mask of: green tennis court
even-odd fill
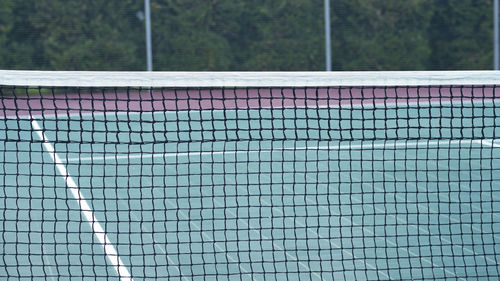
[[[500,174],[492,171],[500,170],[500,132],[496,129],[500,108],[494,101],[478,101],[465,104],[439,104],[360,107],[169,111],[159,112],[61,115],[27,118],[5,118],[0,121],[0,176],[1,258],[0,276],[57,278],[75,276],[81,279],[118,278],[116,266],[118,258],[134,280],[162,277],[171,280],[278,280],[284,279],[323,280],[453,279],[486,278],[498,274],[500,227]],[[68,188],[68,179],[58,170],[60,165],[65,167],[98,221],[91,224],[84,217],[81,206]],[[95,223],[101,225],[118,256],[108,254],[95,234]],[[62,161],[57,165],[41,140],[41,132]]]

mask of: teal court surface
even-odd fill
[[[86,280],[107,279],[137,280],[159,279],[180,280],[492,280],[499,274],[500,246],[500,134],[499,124],[500,108],[493,100],[469,103],[338,108],[302,108],[144,112],[123,112],[7,118],[0,119],[0,278],[13,280],[37,278]]]

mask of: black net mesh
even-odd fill
[[[350,87],[292,88],[85,88],[0,86],[0,277],[7,279],[76,279],[263,280],[408,280],[437,279],[457,280],[494,279],[499,278],[500,238],[500,146],[499,135],[500,91],[494,86]]]

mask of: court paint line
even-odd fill
[[[418,109],[418,106],[425,106],[431,108],[433,107],[438,108],[442,106],[451,106],[455,104],[462,105],[469,105],[474,106],[476,103],[479,106],[490,105],[494,105],[500,101],[498,98],[478,99],[469,98],[466,100],[427,101],[407,102],[375,102],[367,104],[353,104],[331,105],[327,104],[323,105],[305,105],[303,106],[295,105],[288,107],[269,107],[249,108],[213,109],[197,109],[175,110],[130,111],[108,111],[69,113],[32,114],[17,116],[0,116],[0,120],[5,119],[25,119],[29,120],[34,119],[52,118],[56,121],[58,118],[89,117],[99,116],[110,117],[116,117],[124,115],[138,115],[142,114],[161,115],[165,116],[183,114],[194,112],[200,112],[207,111],[212,113],[260,110],[281,110],[298,108],[303,109],[381,109],[385,108],[390,109],[402,108],[415,106],[414,109]],[[0,111],[8,111],[12,109],[2,108]],[[308,99],[299,99],[302,100],[316,100],[313,98]],[[116,121],[130,121],[128,120],[119,120],[118,117]],[[37,111],[33,109],[25,109],[29,111]],[[375,100],[382,100],[385,98],[378,98]],[[221,97],[218,101],[224,101]],[[82,110],[80,109],[70,109],[73,110]],[[157,99],[156,101],[161,101],[161,99]],[[487,108],[495,108],[491,106]],[[405,98],[408,99],[415,99],[413,98]]]
[[[490,143],[492,144],[497,140],[493,139],[493,140],[444,140],[432,141],[434,140],[424,141],[410,142],[406,141],[401,143],[393,142],[395,143],[388,143],[372,144],[374,143],[359,145],[348,145],[328,146],[306,147],[287,148],[275,149],[271,149],[266,151],[297,150],[309,150],[340,149],[349,149],[372,148],[377,148],[381,147],[384,148],[397,147],[402,146],[407,147],[420,145],[447,144],[447,145],[454,144]],[[208,153],[199,152],[195,152],[194,154],[212,154],[237,153],[260,152],[264,150],[251,150],[249,151],[231,151]],[[193,154],[193,153],[174,153],[169,156],[188,156]],[[429,208],[421,206],[441,216],[448,217],[451,221],[455,221],[451,217],[440,214]],[[478,254],[467,248],[460,246],[464,251],[472,253],[477,255]],[[147,155],[141,155],[145,158],[148,156],[156,157],[156,155],[149,154]],[[451,241],[439,239],[451,245]],[[491,258],[485,256],[486,259],[492,262]],[[166,155],[167,154],[161,154],[159,157]],[[445,270],[449,273],[454,274],[449,271]],[[418,228],[422,231],[421,227]],[[500,147],[500,146],[500,145],[494,145]],[[114,157],[110,158],[114,160]],[[127,159],[129,157],[123,157]],[[443,196],[442,194],[439,196]],[[473,229],[478,230],[474,228],[474,226]]]
[[[59,173],[64,179],[67,186],[78,203],[83,214],[101,244],[108,259],[112,264],[118,275],[122,281],[131,281],[133,280],[128,270],[124,265],[116,250],[94,214],[92,210],[80,191],[78,186],[71,176],[70,176],[51,143],[44,134],[42,129],[36,120],[31,121],[33,127],[53,161]]]
[[[295,147],[277,148],[253,150],[238,150],[216,151],[179,152],[175,153],[150,153],[113,155],[105,156],[75,157],[66,159],[66,163],[81,162],[126,159],[164,158],[190,156],[231,154],[252,153],[282,151],[323,150],[341,150],[364,149],[378,149],[397,148],[401,147],[406,148],[416,147],[423,148],[427,146],[436,145],[468,144],[480,142],[484,140],[465,139],[463,140],[435,140],[413,141],[403,141],[399,142],[395,141],[386,141],[382,143],[375,143],[372,141],[367,141],[367,144],[345,144],[322,146],[307,146]],[[496,142],[496,139],[491,140]]]
[[[253,275],[249,271],[242,267],[242,265],[239,261],[235,259],[223,248],[214,240],[201,229],[201,226],[196,225],[193,221],[189,220],[189,216],[185,215],[183,211],[179,210],[178,211],[184,218],[188,220],[190,224],[194,226],[206,239],[212,242],[215,248],[213,249],[217,248],[220,252],[225,254],[227,258],[233,262],[234,263],[238,263],[239,268],[252,279],[252,280],[257,281]],[[170,205],[175,208],[179,208],[169,199],[165,199],[165,201],[169,202]]]
[[[476,143],[482,144],[489,145],[497,147],[500,145],[495,144],[494,141],[489,141],[490,143],[489,142],[488,144],[488,140],[475,140]],[[248,151],[243,151],[246,152]],[[226,151],[225,153],[227,153]],[[237,151],[236,153],[238,153]],[[213,154],[212,152],[211,154]]]
[[[495,139],[491,140],[477,140],[474,142],[488,146],[495,147],[500,147],[500,144],[496,143],[494,143]]]
[[[329,244],[337,249],[340,249],[343,253],[356,259],[360,261],[368,268],[379,273],[390,280],[392,280],[392,278],[387,274],[376,267],[370,263],[367,262],[363,259],[358,258],[355,254],[348,251],[348,250],[344,249],[339,245],[329,239],[324,237],[309,227],[308,227],[299,221],[294,217],[293,219],[296,223],[298,225],[305,228],[309,232],[310,232],[315,236],[329,243]],[[269,202],[268,201],[263,199],[264,198],[260,198],[261,202],[265,203],[274,210],[283,215],[285,215],[278,207],[274,206]],[[230,181],[236,184],[237,184],[234,180]],[[229,210],[229,212],[233,212],[231,211]]]
[[[300,260],[299,261],[298,256],[290,254],[287,250],[282,247],[278,245],[268,237],[260,233],[256,228],[251,226],[242,219],[239,218],[231,209],[227,209],[228,212],[235,216],[235,218],[239,221],[241,221],[247,226],[254,232],[258,235],[270,241],[271,241],[275,248],[276,248],[280,251],[285,252],[283,253],[304,268],[311,274],[315,276],[321,280],[326,281],[321,275],[311,269],[310,267]],[[224,204],[221,204],[214,196],[213,200],[221,207],[224,207]]]

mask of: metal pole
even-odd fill
[[[494,70],[499,70],[499,0],[494,0],[494,10],[493,8],[494,18]]]
[[[330,22],[330,0],[324,0],[324,7],[325,27],[325,48],[326,56],[326,71],[331,71],[332,69],[331,47],[331,32],[330,27],[331,29]]]
[[[147,59],[147,70],[149,71],[153,71],[152,53],[151,30],[151,26],[150,5],[150,0],[145,0],[144,4],[145,6],[145,19],[146,39]]]

